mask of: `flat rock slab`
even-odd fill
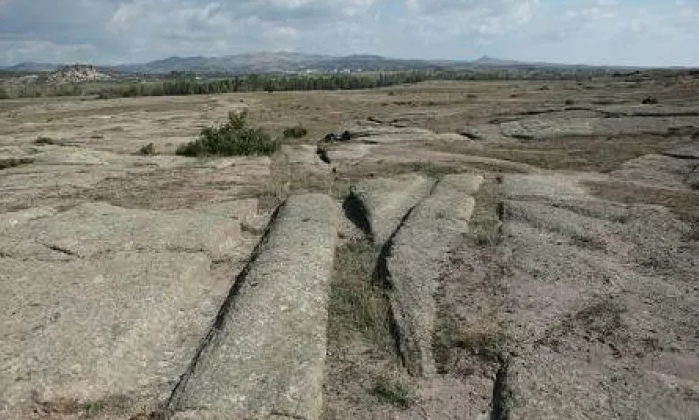
[[[675,149],[665,154],[680,159],[699,159],[699,145],[695,145],[691,146],[687,146]]]
[[[666,155],[649,154],[623,163],[620,169],[612,172],[613,176],[621,180],[652,185],[658,187],[681,189],[691,188],[691,181],[687,182],[688,177],[699,164],[699,158],[678,158]]]
[[[480,124],[466,127],[458,131],[458,133],[468,139],[478,142],[504,142],[513,141],[515,140],[504,135],[501,131],[499,125],[495,124]]]
[[[162,168],[168,168],[190,164],[192,159],[184,157],[168,155],[143,156],[132,154],[119,154],[106,151],[93,149],[74,144],[67,143],[63,145],[25,145],[21,147],[14,147],[0,146],[0,157],[31,158],[36,165],[55,166],[67,165],[96,166],[112,166],[122,168],[145,166],[152,166]]]
[[[245,157],[206,159],[196,159],[170,155],[140,156],[133,154],[120,154],[83,147],[46,145],[26,145],[22,147],[0,147],[0,162],[5,155],[10,159],[25,159],[27,163],[3,169],[0,178],[0,212],[43,206],[64,207],[87,201],[103,201],[123,207],[161,209],[189,208],[201,203],[229,200],[245,195],[248,188],[260,188],[269,178],[270,157]]]
[[[507,195],[521,201],[504,199],[502,209],[502,237],[497,249],[501,264],[507,267],[500,280],[507,288],[507,299],[498,316],[506,337],[501,343],[513,359],[503,366],[495,392],[496,418],[527,419],[693,419],[699,411],[699,345],[697,307],[699,299],[694,279],[699,277],[698,242],[688,239],[693,229],[666,208],[642,203],[626,204],[587,198],[577,192],[575,178],[549,177],[550,189],[543,188],[544,177],[506,176],[502,182]]]
[[[699,117],[699,107],[693,106],[678,106],[659,104],[655,105],[651,104],[643,104],[639,105],[614,105],[597,108],[598,111],[609,115],[620,116],[635,116],[658,117],[689,116]]]
[[[435,181],[419,175],[406,175],[393,178],[378,178],[359,183],[352,188],[352,197],[354,201],[347,205],[362,207],[358,209],[349,209],[358,211],[356,217],[365,217],[377,251],[381,249],[398,227],[408,211],[428,196],[435,183]]]
[[[531,119],[501,123],[500,130],[502,134],[509,137],[522,138],[548,138],[572,136],[587,136],[593,134],[593,125],[596,119],[580,118],[576,118],[562,119]]]
[[[506,142],[508,138],[521,139],[552,139],[564,137],[604,136],[621,135],[640,135],[648,133],[665,134],[688,127],[699,125],[698,117],[689,113],[678,116],[651,115],[647,116],[615,116],[607,118],[587,117],[527,118],[515,121],[508,121],[497,124],[487,124],[465,128],[460,131],[461,134],[473,140]]]
[[[40,208],[0,215],[0,342],[0,418],[26,419],[38,412],[60,411],[66,420],[84,416],[83,407],[109,407],[108,401],[120,400],[124,408],[116,418],[130,418],[138,407],[153,407],[167,398],[177,380],[189,365],[229,289],[231,280],[242,266],[239,260],[249,254],[260,236],[240,232],[240,224],[256,206],[256,200],[225,203],[205,209],[176,212],[154,212],[124,209],[97,203],[78,207],[64,212],[49,208]]]
[[[418,204],[409,214],[402,224],[389,245],[385,257],[385,262],[379,261],[380,265],[385,263],[385,276],[391,287],[388,292],[400,339],[401,352],[408,371],[413,375],[429,377],[437,373],[432,349],[436,315],[436,302],[434,297],[438,287],[438,280],[448,252],[453,247],[460,241],[462,235],[468,231],[468,223],[474,209],[475,201],[472,195],[476,193],[483,180],[482,176],[470,175],[448,175],[438,182],[431,195]]]
[[[459,173],[466,169],[487,170],[527,173],[539,172],[538,168],[518,162],[468,155],[452,151],[451,144],[477,144],[463,135],[454,133],[438,134],[429,130],[413,128],[377,127],[352,132],[356,137],[346,142],[320,143],[318,146],[337,173],[355,177],[359,174],[391,172],[393,168],[402,168],[413,165],[427,167],[444,166],[452,169],[460,168]]]
[[[642,135],[647,134],[664,135],[676,133],[687,127],[696,126],[699,124],[699,117],[690,116],[657,117],[649,116],[645,117],[637,116],[630,117],[610,118],[604,118],[600,119],[594,123],[594,134],[602,136],[606,135],[610,136],[617,135]]]
[[[381,126],[355,127],[348,129],[352,137],[351,142],[370,144],[379,144],[386,145],[402,143],[411,143],[423,141],[428,141],[438,139],[439,135],[430,130],[416,127],[406,127],[388,126],[385,125]]]
[[[340,173],[352,174],[357,173],[381,173],[387,170],[391,172],[391,167],[414,167],[413,171],[427,170],[431,167],[435,169],[442,167],[465,172],[466,170],[475,171],[486,169],[490,171],[500,171],[520,173],[537,173],[542,171],[538,168],[523,163],[499,159],[433,150],[430,141],[418,146],[407,148],[402,145],[389,145],[373,146],[371,153],[364,156],[360,159],[347,159],[347,155],[342,159],[331,162],[339,164],[338,169]],[[337,152],[341,152],[347,145],[338,146]],[[443,143],[439,147],[445,147]]]
[[[362,126],[352,127],[348,129],[353,137],[357,137],[363,140],[368,137],[393,136],[397,138],[412,139],[417,139],[426,136],[434,135],[434,132],[426,129],[414,127],[400,127],[385,125],[378,125],[376,126]]]
[[[353,162],[361,159],[370,154],[375,145],[360,143],[351,143],[334,145],[328,148],[326,153],[332,163]]]
[[[49,207],[38,207],[21,211],[5,213],[0,213],[0,232],[6,229],[8,229],[35,219],[51,216],[57,213],[56,209]]]
[[[218,302],[213,294],[223,292],[209,271],[211,261],[203,254],[160,253],[156,254],[117,253],[95,261],[77,260],[56,264],[0,258],[0,302],[3,308],[2,325],[3,349],[0,358],[0,382],[3,392],[0,402],[0,417],[24,419],[34,410],[32,404],[74,400],[81,404],[97,401],[109,396],[138,394],[140,398],[163,398],[151,394],[156,391],[164,392],[182,372],[216,311]]]
[[[282,147],[282,152],[286,158],[287,163],[295,170],[299,167],[303,169],[318,173],[326,173],[330,171],[330,166],[319,158],[316,146],[308,145],[298,145],[292,146],[286,145]]]
[[[591,419],[606,419],[610,418],[654,420],[669,419],[695,419],[699,410],[699,384],[693,381],[683,380],[657,372],[629,369],[623,366],[604,366],[572,360],[542,350],[540,354],[514,360],[507,371],[500,403],[509,418],[525,420]]]
[[[17,258],[32,258],[36,244],[61,253],[81,258],[92,258],[108,252],[124,251],[147,252],[201,252],[207,254],[213,261],[234,258],[241,260],[247,257],[240,246],[246,239],[241,231],[241,223],[256,213],[257,200],[253,199],[213,205],[207,210],[190,210],[156,211],[121,208],[102,203],[87,203],[53,216],[35,219],[5,231],[5,240],[0,246],[0,253]],[[15,248],[11,245],[21,243],[24,247]]]
[[[513,199],[523,199],[566,200],[588,200],[592,199],[587,188],[583,184],[584,181],[602,181],[608,179],[606,176],[589,173],[572,173],[564,174],[556,173],[555,175],[547,174],[535,174],[507,175],[503,177],[502,186],[502,191],[505,197]]]
[[[328,286],[332,271],[337,234],[338,218],[336,206],[329,197],[317,193],[290,197],[280,210],[267,236],[236,290],[224,307],[220,323],[173,396],[171,408],[182,413],[183,418],[241,418],[267,418],[274,415],[303,419],[317,419],[321,414],[323,374],[325,360]]]

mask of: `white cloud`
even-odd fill
[[[63,62],[70,63],[83,61],[87,57],[98,58],[98,54],[94,46],[87,44],[63,45],[56,44],[49,41],[32,41],[28,40],[14,41],[4,41],[0,40],[0,51],[4,51],[9,63],[14,63],[24,61],[26,57],[36,57],[45,62]]]
[[[305,52],[334,54],[375,53],[389,56],[463,59],[485,54],[507,58],[552,61],[624,64],[699,64],[699,26],[699,3],[695,0],[640,0],[636,1],[604,0],[61,0],[0,0],[0,65],[24,60],[53,61],[141,62],[173,55],[222,55],[253,51],[288,49]]]

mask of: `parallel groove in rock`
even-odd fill
[[[176,412],[198,410],[242,418],[280,413],[292,418],[317,419],[321,412],[323,372],[325,359],[328,284],[332,271],[338,223],[336,207],[329,197],[317,193],[290,197],[279,211],[264,240],[229,300],[229,307],[222,311],[220,321],[180,387],[174,392],[170,402],[170,409]]]
[[[387,289],[396,326],[398,346],[405,365],[410,373],[417,376],[431,376],[436,372],[435,363],[431,348],[436,306],[434,299],[441,264],[448,251],[468,229],[468,221],[474,206],[474,200],[471,196],[477,191],[483,179],[479,176],[467,175],[448,175],[438,182],[429,184],[411,184],[413,191],[394,192],[382,195],[384,185],[389,185],[388,180],[374,180],[372,185],[365,183],[358,188],[364,192],[357,195],[371,225],[372,232],[376,232],[374,242],[379,251],[376,273],[378,278]],[[421,191],[422,185],[429,185],[429,190],[425,189],[425,194],[416,197],[415,191]],[[403,214],[396,222],[396,211]],[[385,214],[388,209],[392,214]],[[394,204],[402,203],[403,207]]]

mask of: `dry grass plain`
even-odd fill
[[[203,229],[236,229],[235,251],[223,251],[206,238],[165,251],[185,254],[206,275],[208,291],[191,290],[191,298],[172,303],[203,314],[181,342],[192,348],[261,234],[274,209],[293,193],[322,192],[341,204],[358,181],[417,173],[436,179],[455,172],[484,175],[468,230],[441,266],[434,342],[437,376],[411,377],[403,366],[385,286],[377,282],[376,259],[370,238],[348,221],[342,221],[330,291],[322,419],[525,419],[553,418],[696,419],[699,408],[699,285],[699,79],[687,76],[638,81],[611,79],[589,81],[433,82],[362,91],[256,93],[98,100],[83,98],[0,100],[0,235],[0,258],[12,273],[3,277],[2,320],[7,326],[0,341],[15,343],[0,362],[0,388],[12,389],[0,399],[0,412],[23,418],[139,419],[161,415],[175,375],[155,382],[126,368],[124,374],[74,384],[68,367],[46,377],[57,388],[65,379],[67,391],[41,388],[42,363],[17,366],[27,336],[50,329],[51,305],[31,299],[52,300],[47,291],[24,296],[14,283],[15,261],[31,259],[34,251],[12,227],[28,220],[77,212],[67,224],[96,223],[84,205],[107,204],[111,229],[120,230],[120,209],[144,218],[172,217],[173,223],[201,210],[214,219],[199,226]],[[197,159],[174,156],[176,147],[195,138],[202,128],[224,120],[228,111],[248,109],[250,122],[278,135],[289,126],[301,125],[309,131],[305,138],[284,140],[283,148],[271,157]],[[50,239],[40,230],[41,252],[53,250],[69,260],[99,258],[101,250],[75,247],[92,233],[61,242],[61,228]],[[318,159],[316,144],[327,133],[348,129],[365,135],[347,143],[321,146],[330,164]],[[77,363],[75,359],[37,350],[31,358],[47,357],[49,363]],[[88,328],[113,328],[113,314],[88,321]],[[172,264],[185,281],[197,281],[197,273],[184,273],[188,259]],[[184,351],[169,361],[176,373],[192,355]],[[234,214],[242,227],[231,228],[218,216]],[[153,142],[156,154],[142,157],[137,151]],[[35,304],[49,312],[32,315],[22,308]],[[164,339],[153,347],[161,351],[174,343]],[[659,104],[641,104],[651,95]],[[57,304],[61,311],[71,311],[70,304]],[[207,255],[204,262],[194,257],[196,251]],[[231,202],[246,204],[222,211]],[[655,397],[661,409],[648,408]],[[160,323],[144,330],[157,333]]]

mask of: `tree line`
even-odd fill
[[[384,87],[407,83],[411,84],[429,80],[429,76],[422,72],[402,72],[398,73],[383,73],[376,75],[312,75],[296,76],[252,75],[213,80],[198,80],[192,77],[187,77],[157,82],[132,83],[125,85],[113,86],[101,92],[99,96],[104,98],[115,97],[153,96],[170,95],[191,95],[264,91],[270,92],[279,91],[338,90],[351,90]]]
[[[152,81],[104,83],[76,83],[57,85],[49,85],[42,83],[16,85],[12,91],[0,89],[0,98],[7,97],[76,96],[97,94],[99,98],[178,95],[195,95],[242,92],[268,91],[349,90],[378,88],[436,80],[473,81],[521,80],[579,80],[605,74],[600,72],[548,69],[528,69],[505,68],[499,69],[429,70],[422,70],[350,74],[269,75],[255,74],[216,79],[200,79],[192,75],[179,75],[162,80]]]
[[[589,73],[573,72],[563,73],[559,71],[543,70],[528,71],[516,69],[476,70],[411,71],[385,72],[370,74],[340,74],[326,75],[322,74],[306,75],[250,75],[214,80],[199,80],[194,77],[184,77],[158,82],[145,82],[114,86],[100,92],[101,98],[120,97],[175,95],[191,95],[264,91],[270,92],[281,91],[338,90],[352,90],[377,88],[435,80],[474,81],[531,79],[536,80],[588,79]]]

